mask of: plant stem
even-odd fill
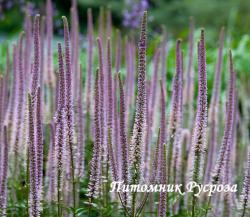
[[[27,149],[27,161],[26,165],[27,163],[26,168],[26,180],[27,194],[26,207],[27,205],[27,216],[29,216],[29,146]]]
[[[125,214],[124,212],[125,217],[126,217],[126,212],[128,216],[130,216],[126,206],[123,201],[120,193],[118,192],[117,192],[122,205],[125,211]]]
[[[58,199],[57,204],[57,209],[58,209],[57,211],[58,217],[61,217],[61,185],[60,180],[61,172],[62,171],[58,170],[58,174],[57,185],[57,201]]]
[[[70,152],[71,168],[72,181],[73,195],[73,207],[74,213],[73,211],[73,216],[76,217],[75,208],[76,210],[76,186],[75,177],[74,170],[75,172],[74,166],[74,162],[73,149],[73,145],[71,141],[69,145],[70,147]]]
[[[195,217],[195,205],[196,199],[195,198],[195,194],[193,191],[192,200],[192,217]]]
[[[209,199],[206,209],[205,213],[205,217],[207,217],[208,211],[208,209],[211,203],[211,200],[212,194],[209,198]]]
[[[172,180],[171,179],[171,170],[173,151],[174,137],[172,136],[170,136],[170,139],[168,149],[169,147],[167,154],[167,166],[168,164],[167,169],[167,184],[170,184]],[[169,195],[167,191],[166,196],[166,201],[167,205],[166,207],[166,211],[168,214],[170,207],[168,206],[169,204]],[[172,132],[172,135],[176,134],[174,133],[176,132]]]
[[[198,154],[196,154],[195,163],[194,161],[194,166],[193,181],[197,183],[198,183],[199,171],[200,163],[201,159],[200,158],[202,157]],[[196,201],[196,197],[195,195],[197,191],[197,188],[195,188],[192,195],[192,217],[195,217],[195,211]]]
[[[106,171],[106,179],[107,177],[106,184],[106,189],[105,187],[106,193],[105,191],[106,197],[106,202],[105,206],[107,207],[109,199],[109,182],[108,175],[109,167],[108,163],[109,159],[107,160]]]
[[[92,200],[90,198],[89,202],[88,213],[88,217],[90,217],[91,206],[91,202]]]
[[[132,195],[132,204],[131,217],[135,217],[136,215],[136,192],[133,192]]]

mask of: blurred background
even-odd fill
[[[186,35],[189,17],[193,17],[196,27],[205,27],[210,43],[214,41],[215,37],[217,38],[219,30],[223,25],[234,39],[238,39],[249,32],[250,26],[250,0],[77,0],[78,3],[79,15],[81,22],[81,31],[85,33],[86,27],[86,14],[87,8],[91,7],[97,19],[100,7],[109,8],[112,12],[113,24],[118,28],[124,30],[138,27],[138,11],[145,9],[149,9],[150,28],[159,33],[161,25],[165,25],[167,30],[170,34],[170,36],[179,37]],[[22,27],[24,13],[27,3],[30,11],[33,15],[38,12],[43,13],[45,10],[45,0],[34,0],[30,1],[22,0],[0,0],[0,34],[2,38],[6,36],[10,37],[17,34]],[[60,35],[61,23],[59,18],[63,15],[69,15],[69,9],[71,4],[71,0],[54,0],[54,18],[55,32]]]
[[[140,17],[144,10],[148,10],[149,28],[148,35],[150,45],[148,51],[149,56],[152,56],[156,46],[160,42],[162,34],[162,26],[164,26],[167,32],[169,55],[174,55],[174,46],[176,38],[182,38],[184,42],[184,50],[187,44],[189,27],[191,16],[195,24],[195,39],[199,39],[200,28],[204,27],[206,31],[207,54],[208,70],[213,71],[217,56],[217,51],[219,34],[221,27],[225,26],[226,34],[225,49],[233,48],[233,53],[237,70],[243,75],[247,77],[250,73],[249,63],[250,55],[250,40],[249,36],[250,28],[250,0],[77,0],[80,27],[81,45],[83,49],[86,47],[87,9],[92,8],[95,30],[98,30],[99,14],[101,9],[110,10],[112,14],[112,21],[114,28],[119,28],[124,35],[135,34],[132,32],[137,32],[140,21]],[[32,15],[39,13],[44,16],[45,10],[46,0],[0,0],[0,49],[0,54],[3,58],[0,59],[0,70],[3,68],[5,48],[11,42],[17,39],[18,35],[23,28],[24,19],[26,9]],[[54,37],[58,39],[62,39],[63,31],[61,16],[65,15],[70,19],[70,14],[71,0],[52,0],[53,4],[54,24]],[[175,65],[174,59],[168,58],[168,65]],[[210,69],[209,63],[212,63]],[[225,69],[227,64],[225,61]]]

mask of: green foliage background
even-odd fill
[[[221,27],[225,25],[227,34],[227,47],[237,49],[236,58],[241,60],[239,64],[236,62],[238,70],[247,72],[247,62],[250,57],[245,51],[250,47],[249,39],[250,19],[250,1],[246,0],[149,0],[149,14],[150,38],[157,38],[161,32],[161,25],[164,24],[167,30],[169,39],[183,38],[185,42],[187,38],[189,17],[193,17],[195,22],[196,28],[205,27],[206,31],[206,41],[209,47],[213,48],[217,47],[218,35]],[[100,7],[110,8],[112,12],[113,23],[115,27],[120,29],[126,34],[129,30],[123,27],[122,23],[123,19],[123,12],[126,7],[125,0],[78,0],[78,6],[81,32],[84,34],[86,31],[87,8],[92,8],[96,25],[98,21],[98,15]],[[8,10],[2,10],[3,17],[0,21],[0,42],[4,43],[11,40],[17,36],[23,27],[23,21],[24,15],[20,7],[19,0],[1,0],[0,5],[6,2],[12,2],[12,8]],[[69,16],[69,9],[71,4],[71,0],[54,0],[56,14],[54,18],[55,27],[55,33],[60,35],[61,24],[60,19],[62,15]],[[33,0],[31,1],[25,0],[25,2],[31,2],[34,6],[35,10],[43,14],[45,10],[45,0]],[[131,0],[135,2],[138,0]],[[0,61],[2,62],[2,57]]]
[[[207,53],[207,60],[208,92],[210,98],[212,90],[217,53],[219,31],[222,26],[226,26],[226,38],[224,52],[222,75],[222,98],[221,105],[225,105],[225,92],[228,80],[227,55],[228,48],[232,48],[233,52],[235,67],[237,74],[238,82],[237,86],[240,92],[246,94],[250,91],[249,79],[250,71],[249,63],[250,57],[250,40],[249,36],[250,24],[250,0],[151,0],[149,11],[149,36],[148,61],[148,71],[149,77],[153,69],[152,62],[154,51],[161,39],[161,24],[165,25],[168,33],[168,45],[167,74],[167,86],[168,96],[171,96],[171,86],[172,76],[175,71],[175,42],[178,37],[183,39],[183,47],[185,62],[185,66],[187,61],[187,41],[189,17],[193,17],[196,25],[195,40],[197,42],[200,34],[199,27],[205,27],[206,31]],[[0,73],[4,70],[6,58],[7,46],[11,46],[11,42],[17,39],[17,37],[22,28],[24,17],[16,1],[13,8],[7,11],[3,11],[4,17],[0,22]],[[86,20],[87,8],[92,8],[94,16],[95,25],[97,25],[98,19],[98,15],[100,7],[108,7],[112,10],[113,23],[115,27],[126,33],[130,31],[122,26],[122,15],[126,3],[122,0],[78,0],[80,25],[82,34],[85,35],[86,31]],[[69,16],[70,0],[54,0],[57,12],[54,22],[61,21],[61,15]],[[13,213],[25,213],[25,202],[21,202],[16,205],[10,201],[9,207]],[[45,0],[32,0],[38,10],[43,14]],[[104,211],[109,213],[106,215],[113,216],[109,214],[117,208],[117,204],[110,204],[110,207]],[[84,43],[84,39],[80,57],[84,62],[86,58]],[[57,38],[53,41],[61,40],[60,33],[61,23],[55,31]],[[239,151],[239,157],[245,158],[246,146]],[[21,186],[17,186],[18,194],[21,198],[23,194]],[[85,198],[86,188],[81,188],[81,198]],[[79,216],[87,210],[79,209]],[[197,66],[197,59],[195,54],[194,66]],[[240,95],[239,98],[246,99],[246,95]],[[236,174],[243,174],[243,169]],[[97,203],[98,209],[103,208]],[[121,71],[126,72],[125,67]],[[45,215],[48,212],[45,207]],[[240,184],[243,180],[238,180]],[[90,156],[89,152],[85,155]]]

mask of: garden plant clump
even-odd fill
[[[135,15],[126,15],[126,26],[132,28],[127,35],[113,27],[111,10],[100,8],[99,20],[93,16],[91,8],[87,12],[87,34],[82,37],[76,0],[72,0],[69,18],[62,16],[63,39],[54,38],[53,9],[51,0],[47,0],[44,14],[37,14],[33,16],[26,10],[23,30],[16,41],[7,45],[0,45],[4,61],[0,69],[0,216],[61,217],[65,216],[140,217],[154,216],[163,217],[199,217],[203,216],[242,217],[250,216],[250,169],[249,118],[250,106],[248,96],[248,81],[237,68],[239,57],[234,58],[234,50],[227,47],[225,27],[218,33],[218,46],[211,47],[206,44],[206,32],[205,28],[195,29],[194,20],[190,19],[188,38],[174,40],[169,38],[166,29],[162,28],[160,36],[151,34],[148,25],[150,14],[150,6],[143,1],[142,8],[149,11],[132,10],[140,17],[140,27],[136,28],[137,21],[129,24]]]

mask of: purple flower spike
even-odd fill
[[[250,189],[250,148],[248,148],[248,153],[247,166],[245,172],[244,182],[242,196],[242,215],[240,216],[245,217],[248,215],[247,210],[247,209],[249,205]]]
[[[108,152],[110,161],[110,165],[112,172],[113,178],[114,180],[118,180],[117,167],[116,160],[114,154],[112,145],[113,127],[113,112],[114,110],[113,105],[114,107],[113,100],[113,96],[112,77],[112,70],[111,51],[111,42],[109,37],[107,40],[107,76],[108,96],[108,115],[107,119],[108,133]]]
[[[225,160],[224,164],[222,182],[224,185],[231,184],[232,164],[231,162],[232,158],[232,148],[234,140],[233,137],[227,146],[227,147],[225,155]],[[224,204],[223,212],[223,216],[232,216],[231,214],[232,200],[232,193],[230,192],[225,192],[223,196]],[[233,126],[233,131],[234,131],[235,128]],[[234,119],[233,121],[233,125],[234,125]],[[235,117],[232,118],[235,119]],[[233,135],[234,132],[232,132]]]
[[[119,30],[117,30],[116,33],[117,33],[116,36],[117,34],[116,45],[116,51],[115,56],[116,54],[115,63],[115,69],[116,71],[114,72],[118,73],[120,69],[122,55],[121,50],[121,45],[122,47],[121,40],[121,34]]]
[[[23,32],[20,36],[19,40],[18,49],[18,71],[17,69],[18,75],[18,93],[17,97],[18,97],[17,101],[16,116],[16,130],[15,128],[16,133],[14,141],[15,162],[14,169],[15,167],[15,173],[16,171],[18,162],[17,160],[19,151],[20,135],[21,128],[23,117],[23,109],[24,105],[23,101],[24,97],[24,90],[23,63],[23,39],[24,35]]]
[[[119,118],[118,110],[117,105],[116,109],[114,106],[115,110],[115,113],[117,118],[115,119],[114,132],[113,130],[114,136],[114,142],[113,142],[115,146],[114,150],[115,154],[115,157],[117,160],[117,168],[118,178],[121,179],[122,173],[121,168],[122,162],[118,160],[119,159],[121,158],[121,152],[120,135]],[[115,82],[117,82],[116,80]]]
[[[161,78],[165,85],[166,79],[166,74],[167,68],[166,63],[166,59],[167,53],[166,55],[167,43],[167,33],[165,28],[163,26],[163,31],[162,35],[163,33],[161,44]]]
[[[107,144],[108,142],[108,147],[109,161],[110,166],[113,180],[116,181],[118,180],[118,173],[116,159],[114,153],[113,147],[112,144],[111,131],[112,130],[108,129],[108,136],[107,140],[108,138]]]
[[[179,183],[180,170],[181,160],[180,156],[181,152],[181,135],[182,131],[183,111],[183,54],[181,51],[180,47],[178,47],[178,56],[177,54],[178,60],[178,65],[177,69],[178,69],[177,73],[178,79],[178,94],[177,96],[178,100],[177,115],[176,130],[174,144],[174,150],[173,169],[173,183],[175,184]]]
[[[185,80],[184,95],[185,117],[186,119],[184,122],[185,125],[189,128],[191,128],[193,123],[193,115],[194,111],[193,110],[194,82],[194,68],[193,64],[194,54],[194,32],[195,28],[193,19],[191,16],[190,21],[189,27],[188,46],[188,58],[186,76]]]
[[[125,184],[128,184],[128,146],[126,133],[125,118],[125,111],[126,113],[125,106],[125,97],[122,83],[120,75],[120,72],[118,75],[119,82],[120,96],[120,140],[122,157],[121,172],[121,180],[124,181]],[[128,194],[124,193],[124,200],[125,206],[127,203],[127,195]]]
[[[70,168],[68,168],[70,171],[71,182],[72,186],[73,202],[73,207],[75,207],[76,199],[75,179],[74,174],[75,174],[74,155],[73,133],[74,120],[73,115],[73,111],[72,90],[72,72],[71,55],[70,50],[71,52],[70,43],[70,37],[68,23],[67,18],[63,16],[62,19],[63,19],[64,29],[64,40],[65,60],[65,64],[66,68],[65,73],[65,121],[66,139],[67,143],[66,146],[68,150],[69,158],[70,163],[68,164]]]
[[[39,203],[39,193],[38,176],[37,165],[36,148],[35,135],[34,112],[34,108],[32,105],[32,98],[30,94],[28,96],[29,122],[29,162],[29,167],[30,176],[29,174],[30,180],[30,212],[29,210],[30,217],[38,217],[40,216]]]
[[[218,59],[216,64],[214,84],[213,83],[214,88],[213,89],[213,93],[211,101],[211,107],[217,105],[219,100],[221,77],[222,64],[223,58],[223,49],[225,33],[224,26],[221,30],[219,38],[219,44],[218,55]]]
[[[206,61],[205,46],[204,31],[202,28],[201,33],[201,38],[199,43],[198,44],[198,95],[197,110],[195,122],[195,127],[193,133],[192,146],[194,155],[193,168],[193,181],[199,183],[200,179],[200,172],[202,171],[201,164],[202,158],[202,154],[204,149],[204,145],[206,136],[207,120],[207,90],[206,67]]]
[[[77,176],[79,177],[83,177],[84,173],[84,150],[85,146],[84,145],[85,141],[84,136],[84,117],[82,103],[82,69],[80,69],[79,89],[78,98],[78,104],[77,108],[78,112],[78,128],[77,141],[78,145],[77,166]]]
[[[110,129],[112,129],[113,119],[113,103],[112,86],[112,69],[111,52],[111,43],[110,38],[108,38],[107,43],[107,69],[108,77],[107,81],[108,89],[108,119],[107,124]]]
[[[165,185],[167,184],[166,169],[166,144],[164,143],[160,146],[162,146],[162,151],[160,153],[160,184]],[[167,197],[166,192],[162,192],[164,191],[160,192],[160,197],[158,209],[158,217],[166,217],[167,200],[166,195]]]
[[[47,46],[47,72],[49,86],[53,84],[53,73],[52,56],[52,47],[53,29],[53,13],[52,4],[51,0],[47,0],[46,5],[46,30],[47,36],[46,34]]]
[[[5,80],[3,76],[1,76],[0,79],[0,122],[1,120],[0,129],[0,134],[2,130],[3,129],[1,129],[4,118],[4,109],[5,95],[4,97],[5,93],[4,94],[5,90],[5,87],[4,82],[5,84],[4,80]]]
[[[43,85],[45,78],[44,80],[44,76],[45,60],[44,62],[45,58],[45,28],[46,30],[45,26],[46,26],[45,16],[43,16],[41,17],[40,26],[40,69],[39,80],[39,84],[38,84],[41,88],[41,95],[43,95]],[[42,106],[43,108],[43,105]]]
[[[173,151],[176,145],[176,140],[178,139],[179,135],[176,134],[179,132],[181,117],[181,109],[182,101],[181,103],[182,97],[182,76],[183,72],[182,71],[183,69],[181,49],[181,40],[178,40],[176,44],[176,73],[173,80],[172,89],[171,109],[170,114],[169,120],[168,139],[168,152],[167,157],[168,173],[167,178],[169,183],[171,177],[172,171],[173,170],[172,165]]]
[[[160,53],[160,49],[158,48],[155,53],[154,58],[154,70],[152,79],[151,83],[150,94],[150,103],[149,101],[150,115],[149,113],[151,120],[152,118],[151,123],[152,124],[154,112],[156,97],[157,92],[158,72],[159,67]]]
[[[26,78],[29,77],[31,70],[30,71],[31,63],[31,53],[32,45],[31,47],[30,43],[32,40],[32,23],[30,13],[29,15],[26,11],[25,24],[25,42],[24,65],[24,70],[25,76]],[[25,86],[28,86],[30,83],[30,79],[26,79],[25,80]],[[27,93],[28,89],[27,87],[25,90],[25,93]]]
[[[143,152],[143,156],[144,168],[143,175],[144,179],[148,180],[149,176],[150,164],[150,157],[151,145],[152,129],[151,118],[149,110],[150,110],[149,102],[150,100],[150,86],[151,86],[149,81],[147,82],[146,93],[146,129],[145,144]]]
[[[160,175],[160,184],[167,184],[166,164],[166,146],[165,142],[166,136],[166,127],[165,129],[166,123],[166,115],[165,113],[166,109],[165,93],[162,80],[161,81],[160,83],[161,87],[161,110],[160,129],[159,149],[159,159],[158,157],[159,166],[158,170]],[[166,215],[167,200],[166,199],[166,192],[161,192],[160,195],[159,203],[158,208],[158,216],[161,217],[165,217]]]
[[[130,124],[129,115],[131,114],[130,109],[134,102],[135,95],[134,92],[135,94],[134,88],[135,90],[135,80],[136,76],[135,75],[136,49],[135,43],[133,38],[126,40],[126,44],[125,46],[126,48],[125,55],[127,74],[125,84],[125,93],[127,105],[126,106],[126,116],[127,122],[126,120],[126,125]]]
[[[92,73],[93,55],[93,22],[92,11],[89,7],[87,14],[88,20],[87,41],[88,39],[87,56],[87,73],[86,96],[86,105],[88,114],[90,112],[91,104],[91,100],[90,96],[93,94],[91,93],[92,87]]]
[[[57,173],[57,193],[58,201],[56,201],[60,204],[62,199],[61,194],[62,196],[62,184],[63,164],[62,160],[65,151],[64,150],[66,145],[65,142],[65,134],[64,136],[65,128],[67,126],[64,125],[65,119],[64,114],[65,116],[65,91],[66,93],[65,86],[65,79],[64,64],[62,50],[61,45],[62,44],[58,43],[58,55],[59,75],[59,91],[58,108],[56,113],[55,122],[55,149],[56,153]],[[61,213],[61,209],[59,206],[58,212],[59,216]]]
[[[36,15],[34,23],[34,31],[33,35],[34,41],[34,57],[32,71],[32,79],[31,94],[32,98],[34,98],[36,94],[37,88],[39,83],[40,71],[40,20],[40,15]],[[34,99],[31,100],[34,101]],[[34,102],[31,103],[34,104]],[[32,106],[34,106],[33,104]]]
[[[141,167],[142,151],[144,147],[144,132],[146,128],[146,58],[147,36],[147,13],[145,10],[141,23],[140,37],[138,45],[138,74],[137,91],[136,108],[134,124],[133,129],[132,139],[131,140],[129,153],[130,159],[129,171],[130,179],[130,184],[136,184],[140,183],[141,175]],[[136,209],[136,193],[132,193],[131,210],[131,216],[135,215]]]
[[[74,101],[77,100],[77,95],[79,92],[79,72],[80,74],[79,65],[79,23],[78,19],[77,2],[76,0],[72,0],[71,15],[71,27],[72,25],[71,32],[71,56],[72,54],[71,59],[72,64],[71,65],[72,69],[71,71],[73,76],[72,77],[72,83],[74,87],[72,90],[73,94]]]
[[[7,115],[9,102],[10,101],[9,94],[9,87],[10,77],[11,67],[10,60],[9,47],[7,47],[6,54],[6,65],[5,69],[4,84],[4,93],[3,91],[4,99],[4,103],[2,104],[2,108],[4,116],[3,119],[4,123],[6,123],[6,120],[8,120],[8,115]],[[7,119],[5,118],[7,117]]]
[[[64,29],[64,46],[65,58],[65,67],[66,65],[65,72],[65,93],[66,91],[65,98],[65,103],[66,109],[70,112],[72,112],[72,75],[71,64],[70,39],[68,23],[67,18],[63,16],[62,19],[63,19]],[[73,117],[68,117],[71,118]]]
[[[41,193],[42,189],[43,179],[43,131],[42,126],[41,101],[41,89],[39,86],[37,90],[36,101],[36,133],[36,139],[37,151],[36,149],[37,155],[37,165],[38,177],[38,181],[40,193]]]
[[[7,141],[7,128],[8,127],[4,126],[3,135],[3,159],[1,159],[2,166],[2,170],[0,175],[0,208],[1,216],[6,216],[6,212],[7,194],[7,186],[8,168],[8,159],[9,149],[9,145]]]
[[[15,45],[13,45],[13,61],[12,65],[13,69],[12,68],[13,72],[12,87],[10,92],[11,92],[9,105],[8,122],[8,128],[13,135],[13,131],[12,129],[14,121],[13,122],[14,117],[15,109],[14,109],[17,105],[16,106],[18,90],[17,85],[18,87],[18,74],[17,69],[18,71],[17,65],[18,59],[17,61],[18,53],[18,47]],[[12,141],[12,136],[11,139]]]
[[[193,181],[199,184],[201,181],[201,173],[203,170],[202,165],[205,141],[206,140],[207,118],[207,89],[206,66],[206,52],[205,47],[204,28],[201,31],[201,38],[198,44],[198,91],[197,108],[196,117],[194,125],[193,135],[192,142],[192,154],[193,158],[192,173],[192,181]],[[194,195],[197,190],[195,188],[192,197],[192,216],[195,212],[195,208],[197,205],[197,200]]]
[[[93,154],[91,162],[90,178],[88,186],[88,195],[87,195],[90,199],[90,201],[94,198],[99,194],[100,170],[100,166],[101,143],[100,124],[100,117],[99,119],[100,113],[100,100],[99,96],[100,90],[99,71],[98,69],[96,73],[95,86],[95,107],[94,120],[95,134],[95,138],[93,150]]]
[[[58,78],[59,82],[59,92],[58,109],[60,109],[62,111],[63,108],[65,108],[65,91],[65,79],[66,81],[65,75],[64,64],[62,48],[60,43],[58,43],[58,58],[59,74]]]
[[[229,65],[230,77],[228,93],[227,100],[227,104],[226,121],[224,131],[224,133],[221,146],[220,147],[220,151],[216,162],[215,167],[214,173],[212,177],[212,183],[215,184],[219,183],[221,180],[221,175],[222,169],[225,163],[225,158],[227,149],[229,145],[231,145],[232,138],[233,134],[233,123],[235,108],[235,74],[233,66],[232,56],[231,49],[229,52]]]
[[[103,58],[103,48],[101,39],[98,36],[97,40],[98,48],[99,66],[99,71],[100,93],[99,91],[100,103],[99,101],[100,105],[100,133],[101,143],[103,146],[104,142],[104,129],[105,125],[104,118],[104,75]]]
[[[119,119],[118,110],[117,93],[118,77],[116,76],[114,76],[113,81],[113,97],[114,119],[114,123],[113,129],[114,127],[113,134],[113,142],[115,145],[115,151],[116,159],[118,159],[119,159],[121,151],[120,144],[120,140],[119,142],[120,137],[119,132]],[[118,73],[120,69],[121,55],[121,36],[119,30],[117,32],[116,47],[116,51],[115,68],[115,72]],[[117,168],[119,175],[120,178],[121,176],[121,163],[117,160]]]
[[[143,140],[145,128],[146,116],[146,61],[147,31],[147,12],[145,11],[142,19],[141,26],[140,38],[138,46],[138,53],[139,57],[138,68],[138,80],[137,87],[138,91],[136,103],[136,109],[135,120],[133,128],[133,132],[132,139],[130,147],[130,157],[131,155],[130,163],[131,161],[130,169],[131,183],[135,184],[140,182],[141,168],[141,150],[143,150]]]
[[[55,125],[53,122],[50,126],[51,133],[50,134],[50,143],[48,157],[47,166],[46,177],[48,180],[48,193],[46,198],[50,204],[52,201],[56,201],[56,194],[57,184],[56,173],[57,175],[56,168],[56,156],[55,137]]]
[[[162,144],[166,143],[166,99],[163,81],[161,79],[160,83],[161,87],[161,110],[160,127],[161,130],[160,135],[160,147],[162,147]],[[160,150],[162,150],[161,148]]]
[[[208,151],[207,164],[205,178],[205,183],[207,183],[210,181],[211,171],[214,165],[214,158],[215,152],[217,145],[217,141],[218,121],[218,111],[219,103],[221,76],[222,60],[223,54],[224,34],[224,28],[222,28],[220,34],[219,46],[218,53],[218,59],[217,61],[215,75],[213,87],[213,91],[209,112],[209,124],[210,128],[209,137],[209,144]]]

